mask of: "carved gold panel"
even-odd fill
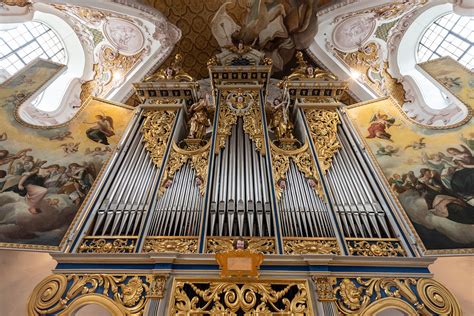
[[[275,238],[255,237],[208,237],[206,241],[206,245],[207,253],[218,253],[223,252],[230,251],[234,249],[234,242],[238,239],[243,239],[247,244],[247,249],[256,252],[260,252],[266,254],[275,254]]]
[[[340,255],[340,250],[336,238],[310,238],[298,237],[290,238],[292,237],[287,237],[283,239],[283,243],[284,253],[292,255],[303,254],[311,254],[334,255]]]
[[[407,256],[406,252],[401,245],[399,240],[395,238],[346,238],[345,240],[348,247],[349,253],[351,255],[365,256],[388,257],[394,257]]]
[[[177,253],[196,253],[198,245],[198,237],[185,237],[175,236],[171,237],[167,236],[150,236],[146,237],[143,249],[143,252],[148,253],[164,253],[168,252]]]
[[[96,303],[104,307],[115,315],[142,315],[151,297],[162,298],[164,293],[164,285],[167,277],[163,275],[143,274],[53,274],[42,281],[36,286],[29,300],[27,309],[29,316],[44,315],[68,315],[72,314],[81,307],[88,304]]]
[[[179,315],[255,315],[310,316],[314,315],[312,308],[310,289],[306,280],[254,280],[250,281],[240,280],[234,280],[224,281],[220,280],[186,279],[179,278],[174,280],[173,287],[174,291],[170,300],[168,316]]]

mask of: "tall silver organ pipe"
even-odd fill
[[[329,211],[328,206],[316,193],[313,188],[309,185],[308,181],[298,169],[293,161],[294,160],[290,160],[290,165],[287,173],[286,186],[285,190],[283,190],[279,205],[281,216],[283,237],[335,237],[334,230],[329,217]]]
[[[143,117],[140,115],[138,119],[134,122],[127,140],[120,152],[113,169],[108,175],[104,185],[102,186],[98,201],[93,207],[93,213],[95,216],[91,228],[90,236],[137,236],[143,224],[148,210],[153,199],[153,192],[155,192],[157,179],[159,175],[159,169],[155,167],[143,143],[143,137],[140,130],[143,122]]]
[[[242,118],[238,118],[236,125],[232,127],[231,134],[226,141],[226,145],[216,157],[213,173],[213,183],[211,191],[211,204],[208,228],[208,235],[213,236],[273,236],[273,222],[270,203],[270,189],[265,158],[257,150],[254,143],[244,131]]]
[[[345,237],[356,238],[390,238],[394,236],[389,226],[387,216],[374,194],[373,188],[369,181],[352,149],[348,140],[342,129],[339,129],[337,137],[342,147],[334,156],[331,168],[328,170],[326,179],[329,186],[329,190],[335,203],[334,207],[336,212],[339,223],[342,228]]]
[[[177,171],[170,186],[159,199],[154,209],[150,227],[148,231],[148,236],[196,236],[198,234],[203,198],[199,191],[199,187],[196,182],[196,174],[189,161],[182,168]]]

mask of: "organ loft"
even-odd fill
[[[437,256],[469,254],[473,245],[473,194],[472,61],[435,51],[424,60],[398,62],[392,47],[405,47],[403,34],[418,31],[408,26],[414,15],[438,10],[435,27],[456,23],[472,31],[472,18],[461,11],[462,4],[445,4],[416,0],[370,4],[323,1],[248,1],[168,4],[164,1],[119,1],[106,4],[79,4],[3,1],[0,11],[15,27],[0,25],[0,48],[25,61],[21,69],[3,66],[7,75],[0,85],[0,190],[0,246],[48,252],[54,261],[54,270],[32,286],[26,306],[27,315],[182,315],[268,315],[294,316],[313,315],[463,315],[459,300],[428,269]],[[75,20],[71,33],[82,31],[76,44],[91,48],[83,55],[66,47],[74,41],[59,30],[57,44],[67,48],[29,61],[15,45],[17,38],[49,33],[46,19],[53,26]],[[47,112],[42,100],[52,101],[61,90],[66,91],[64,109]],[[418,54],[433,48],[421,39]],[[197,18],[209,13],[204,25]],[[0,57],[5,66],[10,57]],[[85,67],[80,80],[75,77]]]

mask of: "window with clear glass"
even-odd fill
[[[446,56],[451,57],[470,69],[474,69],[474,17],[461,16],[454,13],[450,13],[441,17],[432,23],[423,35],[419,44],[417,54],[418,62],[422,62]]]
[[[30,21],[18,25],[10,29],[0,30],[0,71],[6,72],[11,76],[20,70],[33,60],[39,57],[44,59],[53,61],[58,63],[65,64],[67,58],[64,46],[60,39],[52,29],[43,23],[35,21]]]

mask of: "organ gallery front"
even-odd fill
[[[53,274],[36,286],[30,298],[28,309],[29,315],[71,315],[83,305],[91,303],[99,304],[115,315],[376,315],[395,310],[404,315],[461,315],[457,300],[444,286],[433,280],[427,267],[432,261],[414,245],[414,237],[397,210],[399,206],[377,170],[341,100],[348,85],[329,72],[314,66],[299,50],[293,57],[294,66],[290,73],[278,79],[272,76],[272,61],[259,50],[239,43],[234,46],[226,46],[208,62],[209,77],[198,81],[189,74],[183,62],[189,56],[177,54],[170,64],[133,86],[140,101],[121,139],[84,202],[83,211],[65,252],[52,255],[58,264]],[[390,124],[390,118],[378,117],[372,130],[381,139]]]

